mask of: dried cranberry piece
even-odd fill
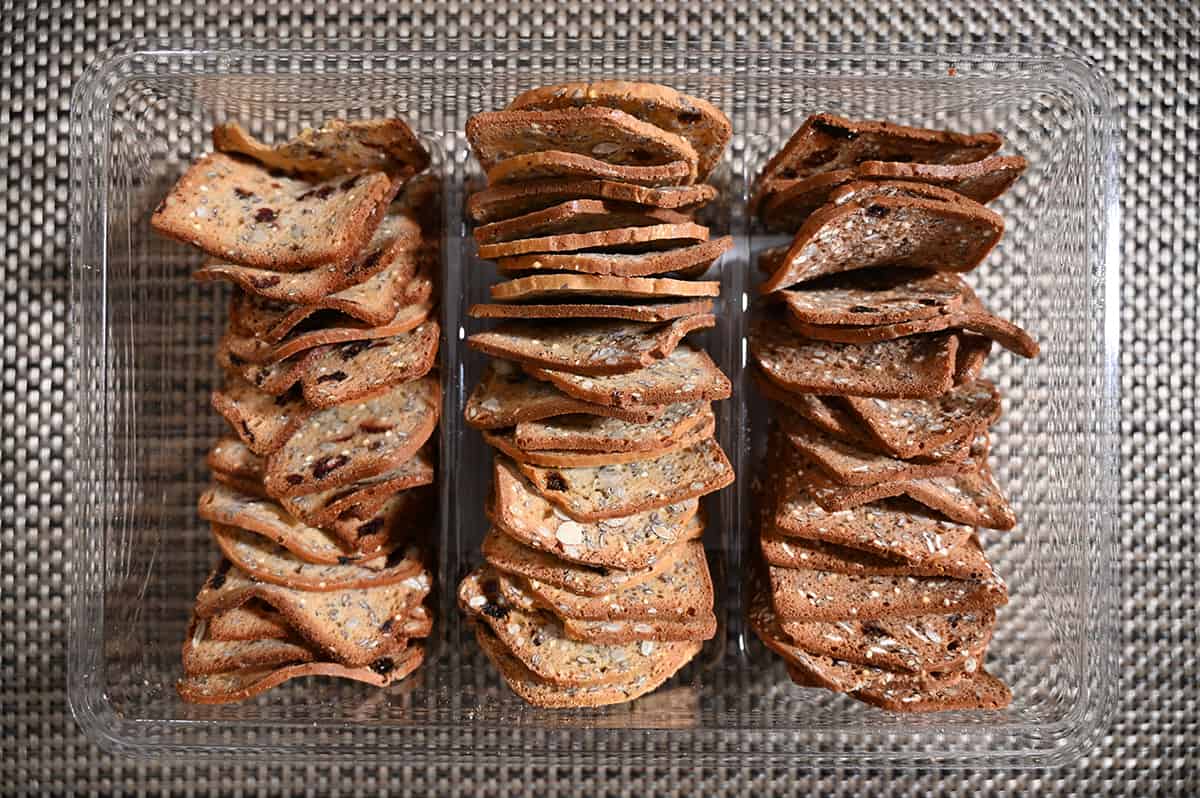
[[[319,479],[323,479],[334,471],[350,462],[349,456],[338,454],[340,455],[330,455],[320,459],[313,465],[312,470],[314,478]]]

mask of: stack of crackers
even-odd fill
[[[693,215],[718,194],[705,180],[721,158],[732,132],[727,117],[711,104],[658,85],[608,81],[538,88],[519,96],[503,111],[477,114],[467,124],[467,135],[488,182],[467,201],[481,258],[494,260],[505,281],[491,287],[491,301],[471,308],[473,317],[504,319],[495,329],[469,337],[469,345],[493,358],[464,410],[466,418],[497,451],[488,513],[492,526],[482,546],[485,563],[460,583],[460,607],[473,620],[479,644],[514,691],[529,703],[550,707],[596,706],[627,701],[655,689],[693,658],[716,630],[713,587],[701,539],[705,525],[699,497],[732,483],[735,474],[714,435],[713,401],[729,397],[731,385],[704,350],[684,339],[689,333],[712,327],[719,282],[699,279],[732,243],[728,237],[713,239]]]
[[[208,458],[215,482],[200,499],[199,508],[223,556],[197,598],[182,656],[185,672],[177,687],[185,701],[216,703],[246,699],[297,676],[322,675],[385,685],[404,678],[420,664],[432,620],[424,601],[432,585],[426,563],[430,516],[435,512],[433,435],[441,408],[440,383],[434,369],[440,334],[432,315],[440,241],[438,183],[426,174],[429,156],[403,120],[333,121],[274,147],[259,142],[235,124],[219,126],[212,135],[216,151],[194,162],[157,209],[151,223],[161,233],[194,245],[211,256],[195,277],[234,283],[229,325],[216,353],[226,380],[211,400],[232,431],[215,445]]]
[[[767,229],[794,234],[789,244],[762,252],[759,264],[768,276],[760,288],[772,301],[753,321],[750,340],[758,384],[775,409],[759,495],[763,571],[750,606],[750,624],[767,645],[786,659],[791,677],[800,685],[825,687],[888,709],[906,711],[1002,707],[1012,701],[1009,689],[982,667],[999,606],[1007,602],[1007,589],[981,549],[979,528],[1012,529],[1015,515],[988,468],[989,428],[1002,412],[999,391],[979,374],[994,341],[1023,357],[1035,357],[1039,346],[1025,331],[989,312],[960,275],[979,264],[1002,236],[1004,220],[984,205],[1007,189],[1025,169],[1024,158],[995,156],[1003,141],[994,133],[972,135],[845,119],[824,114],[809,118],[762,171],[751,204]]]

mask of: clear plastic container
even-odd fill
[[[664,763],[784,765],[862,763],[897,766],[1047,765],[1075,759],[1103,728],[1116,679],[1116,546],[1118,352],[1116,148],[1110,97],[1103,81],[1076,57],[1049,49],[844,49],[707,50],[680,43],[648,49],[521,41],[500,52],[466,40],[436,46],[418,41],[330,42],[256,46],[185,42],[128,45],[95,63],[74,90],[71,126],[73,448],[69,523],[72,528],[69,705],[88,734],[107,749],[134,755],[255,756],[450,763],[520,757],[536,763],[580,758],[601,766]],[[735,384],[734,399],[719,404],[718,435],[740,475],[736,485],[709,499],[707,544],[718,589],[720,631],[696,662],[662,690],[630,705],[587,711],[539,711],[513,697],[481,655],[454,606],[455,583],[478,558],[490,456],[478,435],[461,422],[462,406],[483,362],[463,341],[479,324],[464,313],[495,278],[495,270],[475,257],[463,208],[467,186],[480,175],[461,132],[470,113],[498,107],[535,85],[600,76],[658,81],[706,98],[728,112],[736,135],[715,180],[723,192],[709,222],[738,241],[721,265],[720,325],[702,340]],[[1040,337],[1044,355],[1032,364],[995,353],[984,372],[1002,387],[1006,411],[994,435],[993,466],[1020,514],[1016,531],[986,534],[986,549],[1011,587],[1011,604],[1002,610],[987,666],[1011,684],[1016,699],[1008,711],[905,716],[885,713],[832,693],[797,688],[742,623],[743,577],[753,533],[747,522],[752,464],[766,415],[744,375],[750,253],[762,245],[745,218],[747,185],[763,162],[810,112],[1003,132],[1007,151],[1028,157],[1031,170],[997,205],[1009,224],[1000,247],[970,279],[984,300]],[[398,114],[412,121],[435,153],[445,190],[441,373],[444,382],[438,580],[440,611],[430,658],[409,681],[386,691],[318,679],[291,684],[242,705],[207,707],[184,705],[173,690],[191,603],[216,554],[194,504],[207,479],[203,456],[224,425],[207,400],[220,375],[212,354],[225,320],[226,291],[188,279],[198,254],[151,233],[147,217],[189,161],[209,148],[208,132],[217,120],[236,119],[276,137],[327,117]]]

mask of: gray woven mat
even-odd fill
[[[135,1],[108,4],[5,0],[0,11],[0,152],[5,158],[2,236],[3,420],[0,501],[0,792],[299,793],[539,795],[910,794],[1196,795],[1200,790],[1197,627],[1196,460],[1197,271],[1200,233],[1196,203],[1200,157],[1200,12],[1195,4],[1044,2],[1020,11],[1003,3],[959,4],[937,11],[910,4],[691,3],[678,8],[630,3],[568,3],[559,13],[542,3],[391,3],[375,14],[359,3]],[[114,760],[83,739],[65,706],[65,618],[70,577],[64,566],[72,532],[63,528],[63,416],[67,262],[67,118],[71,86],[98,51],[132,37],[297,36],[513,36],[544,35],[771,40],[1047,40],[1077,48],[1103,67],[1116,89],[1124,129],[1124,221],[1121,547],[1122,671],[1116,720],[1097,748],[1071,769],[1015,772],[700,770],[683,761],[664,769],[535,768],[516,762],[502,767],[392,767],[157,764]]]

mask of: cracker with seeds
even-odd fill
[[[541,679],[557,686],[579,687],[609,684],[622,681],[643,667],[646,659],[639,644],[598,645],[572,640],[565,635],[560,622],[548,613],[524,610],[508,602],[501,593],[494,573],[484,567],[467,576],[459,585],[459,605],[469,616],[486,625],[507,651]],[[691,650],[690,643],[657,643],[658,650],[665,652]]]
[[[198,618],[206,618],[254,599],[267,603],[280,613],[294,629],[310,642],[342,664],[353,667],[367,665],[379,657],[404,648],[408,640],[400,634],[405,620],[413,608],[421,603],[432,585],[429,575],[423,572],[393,584],[353,590],[315,592],[255,581],[225,559],[210,576],[197,597],[195,612]]]
[[[636,166],[660,165],[682,160],[690,165],[690,175],[696,175],[697,153],[686,139],[615,109],[596,107],[541,111],[510,110],[475,114],[466,123],[466,136],[477,159],[486,172],[499,162],[514,156],[548,150],[574,153],[596,158],[612,164]]]
[[[364,250],[345,262],[336,262],[303,271],[293,272],[274,271],[211,258],[192,276],[199,281],[227,280],[237,285],[245,292],[270,300],[287,303],[310,304],[364,282],[381,272],[399,267],[402,271],[417,264],[411,253],[421,244],[421,231],[416,221],[405,213],[396,210],[393,203]]]
[[[718,238],[678,247],[636,253],[602,252],[541,253],[498,258],[496,267],[504,274],[521,274],[551,271],[629,277],[638,277],[673,273],[682,276],[698,276],[708,270],[709,266],[733,247],[732,236]]]
[[[685,449],[635,463],[593,467],[565,468],[546,468],[517,463],[518,467],[543,496],[577,521],[591,521],[628,515],[664,506],[719,490],[733,482],[734,473],[720,445],[710,438]]]
[[[951,201],[903,196],[889,196],[863,191],[858,197],[842,204],[828,204],[809,217],[800,229],[777,270],[759,288],[764,294],[793,286],[823,275],[881,266],[928,268],[940,271],[965,272],[974,269],[1000,240],[1004,230],[1003,218],[984,206],[963,198]]]
[[[440,384],[427,377],[416,381],[401,384],[387,392],[361,402],[335,406],[312,415],[298,428],[285,445],[268,459],[264,481],[267,491],[276,496],[298,496],[341,486],[388,471],[410,458],[430,438],[438,420],[441,404]]]
[[[580,297],[592,297],[610,299],[643,300],[678,297],[717,297],[720,292],[720,282],[660,278],[562,274],[558,275],[531,275],[495,284],[490,288],[492,299],[498,302],[519,302],[549,299],[570,299]]]
[[[515,155],[498,162],[487,171],[487,183],[492,186],[542,180],[611,180],[648,187],[660,187],[686,185],[693,180],[693,167],[688,161],[680,160],[649,166],[615,164],[583,154],[558,150],[546,150]]]
[[[659,417],[647,423],[633,423],[601,416],[578,414],[518,423],[514,431],[514,443],[525,451],[556,450],[606,452],[643,452],[660,451],[695,429],[705,427],[715,420],[711,405],[703,402],[682,402],[667,406]]]
[[[236,122],[223,123],[214,128],[212,135],[214,147],[221,151],[246,155],[273,169],[320,179],[364,172],[384,172],[394,177],[405,178],[423,171],[429,164],[429,154],[408,125],[398,117],[350,121],[334,119],[315,129],[309,128],[287,141],[271,146],[252,136]]]
[[[938,333],[864,344],[856,344],[816,341],[799,336],[776,316],[761,316],[752,323],[749,339],[751,353],[766,377],[786,391],[824,395],[849,395],[903,398],[926,398],[941,395],[953,385],[958,339],[951,333]]]
[[[480,245],[478,249],[478,257],[489,260],[539,253],[570,253],[596,250],[617,252],[673,249],[709,240],[709,228],[690,222],[677,222],[618,227],[579,233],[559,233]]]
[[[750,210],[754,213],[774,180],[795,179],[852,167],[864,161],[896,161],[929,164],[960,164],[978,161],[996,152],[1004,142],[997,133],[966,134],[950,131],[911,127],[884,122],[851,120],[831,114],[818,114],[809,117],[770,160],[755,180]]]
[[[150,224],[161,234],[194,245],[214,257],[262,269],[285,272],[303,271],[329,264],[350,261],[367,246],[400,185],[381,172],[337,178],[316,183],[273,174],[258,163],[213,152],[192,165],[154,212]]]
[[[665,411],[665,406],[646,403],[618,407],[596,403],[570,395],[555,385],[532,377],[511,361],[499,359],[491,359],[483,376],[469,397],[463,414],[468,424],[479,429],[497,429],[559,416],[581,414],[609,417],[632,423],[646,423],[660,416]]]
[[[586,199],[571,199],[542,209],[476,227],[472,235],[480,246],[562,234],[595,232],[619,228],[644,226],[658,224],[685,224],[691,222],[691,216],[675,211],[659,208],[649,208],[621,203]]]
[[[631,322],[596,320],[581,321],[567,320],[549,324],[526,322],[507,322],[490,331],[475,334],[468,338],[468,345],[488,355],[547,369],[562,370],[575,374],[598,376],[631,372],[649,365],[668,356],[688,333],[715,326],[713,315],[698,315],[675,320],[664,325],[648,325]]]
[[[585,318],[594,319],[608,319],[652,323],[668,322],[687,316],[709,314],[713,312],[713,301],[705,299],[689,301],[654,302],[608,302],[544,303],[534,304],[522,302],[482,303],[472,305],[467,314],[475,318],[555,319]]]
[[[489,515],[494,525],[506,536],[530,548],[550,553],[563,560],[601,568],[632,571],[648,568],[679,542],[697,537],[703,532],[703,524],[697,516],[698,501],[693,499],[627,516],[586,523],[575,521],[542,497],[512,463],[498,457],[494,463],[493,497]]]
[[[330,564],[306,562],[283,546],[262,535],[236,527],[213,524],[212,535],[224,555],[252,579],[296,589],[319,592],[368,588],[396,583],[421,572],[424,568],[422,552],[415,547],[396,547],[391,553],[363,560]]]
[[[527,371],[537,379],[547,381],[566,394],[580,400],[615,409],[630,409],[649,405],[659,407],[659,416],[663,405],[693,401],[714,401],[730,398],[732,385],[704,350],[682,343],[669,354],[646,367],[622,374],[600,375],[580,375],[570,371],[527,366]]]
[[[569,83],[532,89],[518,96],[507,106],[511,110],[537,109],[542,110],[601,107],[617,109],[664,130],[683,137],[693,146],[697,154],[698,177],[702,179],[712,172],[721,159],[732,135],[732,126],[727,116],[710,102],[659,84],[610,80],[582,83]]]
[[[573,200],[586,199],[605,201],[691,213],[716,198],[717,190],[708,184],[653,188],[630,183],[602,179],[592,180],[550,179],[509,184],[493,185],[470,196],[467,202],[467,211],[476,223],[485,224],[510,219]]]
[[[609,465],[630,464],[659,457],[685,449],[713,436],[715,429],[715,419],[710,420],[653,450],[641,451],[597,451],[557,450],[547,449],[527,451],[518,446],[513,431],[482,431],[484,441],[502,454],[521,464],[544,467],[597,467]]]
[[[669,567],[682,552],[688,541],[696,539],[694,535],[684,534],[682,529],[678,540],[674,545],[662,551],[659,558],[638,569],[622,570],[564,560],[544,550],[534,550],[495,529],[491,529],[485,537],[481,549],[486,561],[498,570],[583,595],[605,595],[649,580]]]
[[[992,383],[980,379],[953,388],[940,396],[929,399],[887,399],[850,396],[843,398],[848,411],[897,457],[908,458],[920,456],[949,441],[973,438],[994,423],[1001,414],[1000,394]]]

